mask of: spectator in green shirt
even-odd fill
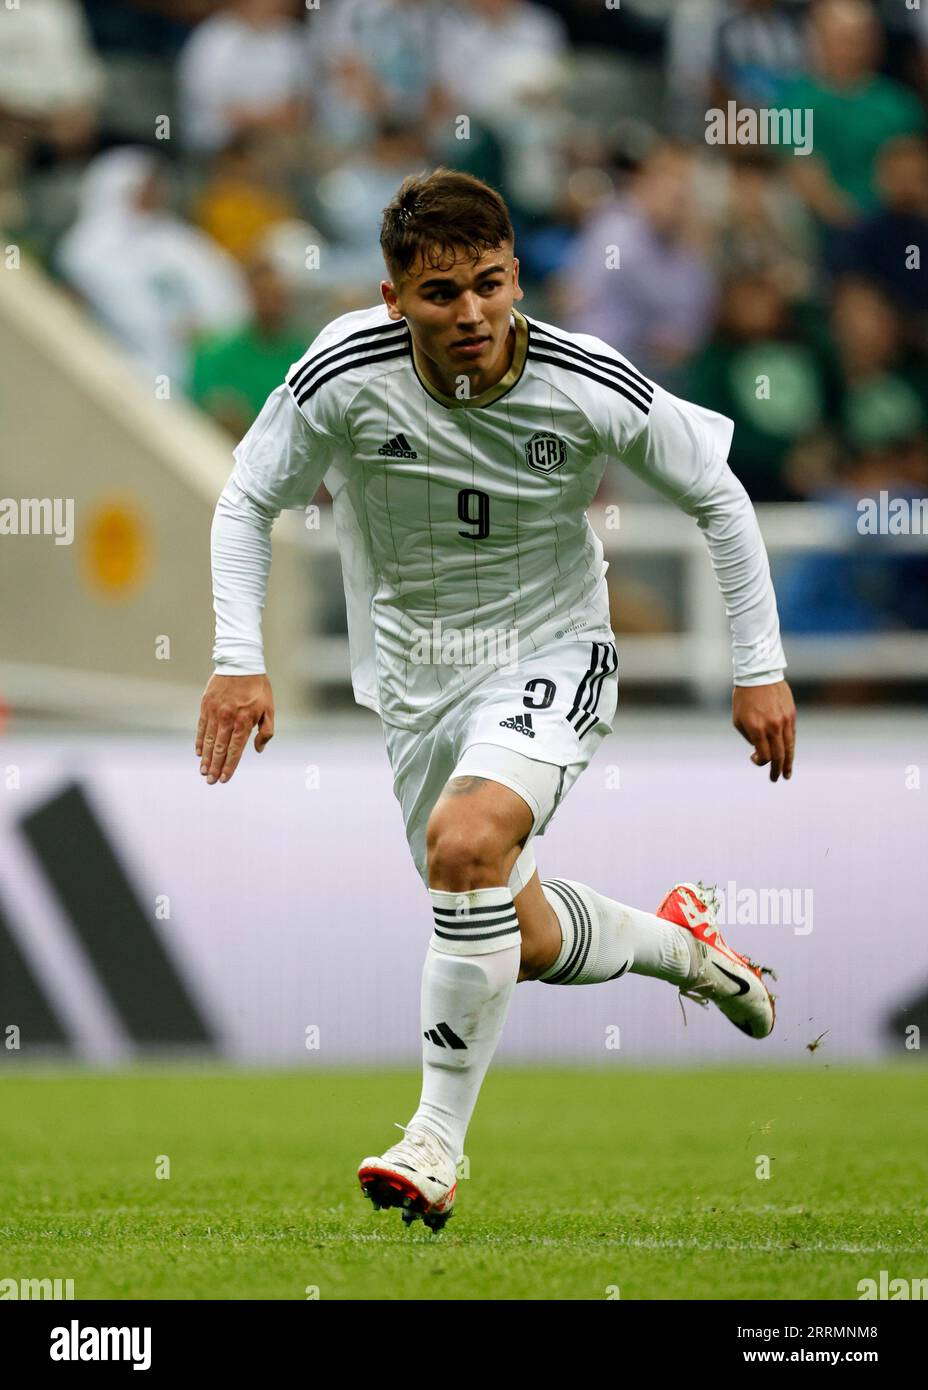
[[[924,356],[911,351],[906,342],[903,319],[879,285],[849,274],[835,284],[831,313],[832,350],[840,381],[835,421],[843,438],[856,448],[865,449],[921,435],[928,421],[928,403]]]
[[[809,14],[811,73],[785,86],[780,105],[790,109],[809,109],[812,113],[812,154],[807,156],[790,155],[790,171],[803,197],[820,220],[829,227],[848,227],[878,206],[878,194],[873,181],[877,153],[888,140],[924,129],[924,115],[917,97],[907,87],[878,73],[883,39],[877,16],[866,0],[817,0]]]
[[[800,340],[793,323],[790,304],[772,277],[757,271],[734,275],[724,286],[718,328],[713,338],[690,363],[685,388],[686,397],[733,418],[735,426],[729,462],[755,502],[793,501],[797,497],[791,477],[793,460],[799,449],[825,427],[830,407],[829,380],[824,361],[814,347]]]
[[[281,275],[267,259],[257,258],[247,267],[252,313],[251,320],[242,331],[203,340],[195,352],[190,395],[202,408],[239,439],[246,432],[262,407],[267,397],[283,380],[288,368],[305,353],[309,339],[291,328],[288,290]]]

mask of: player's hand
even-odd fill
[[[196,753],[201,759],[200,770],[210,784],[228,781],[234,773],[253,727],[258,726],[254,744],[256,751],[260,753],[274,735],[274,706],[271,685],[266,675],[214,676],[209,680],[202,699],[196,737]]]
[[[755,749],[750,759],[758,766],[770,765],[770,780],[776,782],[782,772],[786,780],[792,775],[796,730],[796,711],[791,689],[785,680],[768,685],[734,688],[732,704],[734,726]]]

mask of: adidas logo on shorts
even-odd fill
[[[518,714],[500,722],[500,727],[513,729],[531,738],[535,738],[535,732],[532,725],[532,719],[530,714],[524,715]]]
[[[378,449],[378,455],[389,457],[417,458],[418,454],[411,446],[404,433],[400,433],[390,439]]]

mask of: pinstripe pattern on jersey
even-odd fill
[[[530,321],[529,357],[555,365],[559,365],[590,378],[617,391],[648,415],[653,397],[653,385],[630,365],[571,343]]]
[[[287,383],[296,398],[298,405],[302,405],[328,380],[354,367],[401,356],[410,352],[411,340],[409,330],[404,321],[358,331],[314,355],[300,366],[288,379]]]
[[[560,880],[550,880],[543,883],[543,889],[550,889],[566,907],[572,924],[574,936],[570,952],[564,965],[555,975],[546,977],[544,984],[568,984],[582,971],[586,964],[592,942],[592,924],[587,907],[572,885]]]
[[[596,724],[596,713],[605,677],[617,669],[617,653],[613,643],[593,642],[590,665],[577,687],[572,706],[566,717],[581,738]]]

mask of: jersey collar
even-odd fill
[[[431,397],[447,408],[452,409],[464,407],[482,407],[494,403],[511,390],[521,378],[527,357],[528,339],[528,323],[524,316],[513,305],[512,316],[516,333],[512,362],[504,376],[497,382],[479,394],[466,398],[446,395],[428,381],[421,369],[417,356],[414,339],[412,343],[412,360],[415,373],[421,385]]]

